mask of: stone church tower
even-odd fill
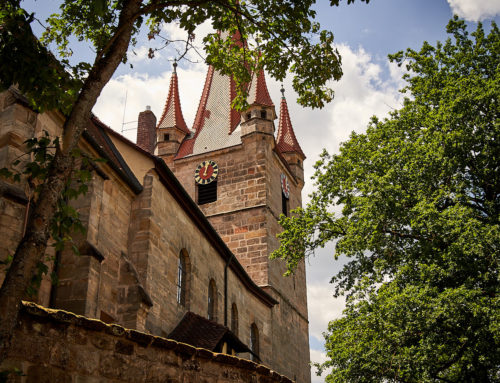
[[[284,92],[281,99],[277,133],[275,128],[276,110],[268,91],[263,70],[254,75],[249,90],[248,109],[242,114],[230,107],[235,95],[235,84],[232,78],[220,74],[210,65],[192,129],[188,129],[183,116],[180,102],[178,77],[175,64],[163,113],[155,127],[149,111],[141,112],[143,124],[139,123],[137,144],[145,149],[150,147],[150,141],[155,141],[154,153],[163,159],[256,284],[262,288],[279,303],[273,307],[271,323],[264,322],[257,312],[252,320],[257,326],[257,331],[268,341],[259,345],[261,350],[267,348],[274,364],[279,366],[298,382],[310,382],[308,327],[305,266],[302,261],[294,276],[284,278],[285,266],[281,260],[269,260],[269,254],[279,246],[276,236],[281,230],[278,220],[281,213],[289,215],[291,210],[301,206],[301,191],[304,185],[303,163],[305,156],[294,134]],[[237,309],[231,302],[237,302],[237,292],[232,292],[230,285],[227,291],[224,318],[217,318],[218,322],[231,327],[232,310]],[[239,329],[250,333],[254,329]]]

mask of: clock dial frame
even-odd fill
[[[200,163],[197,167],[194,174],[195,182],[201,185],[205,185],[211,183],[217,178],[218,174],[218,166],[215,161],[207,160]]]
[[[286,175],[282,173],[281,174],[281,185],[282,191],[284,195],[287,199],[289,198],[290,190],[288,179]]]

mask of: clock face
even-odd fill
[[[282,173],[281,176],[281,186],[283,193],[286,198],[289,198],[289,194],[290,192],[288,180],[286,175]]]
[[[211,160],[207,160],[200,163],[197,167],[195,171],[195,180],[198,184],[205,185],[210,183],[216,179],[218,174],[218,166],[215,162]]]

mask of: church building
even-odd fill
[[[80,255],[69,249],[58,251],[48,246],[46,263],[59,279],[55,286],[48,277],[44,278],[36,296],[26,298],[44,307],[58,309],[216,352],[252,360],[298,382],[310,382],[308,327],[305,266],[303,261],[293,276],[284,277],[285,265],[281,260],[270,260],[268,255],[280,245],[276,236],[280,231],[279,216],[301,206],[301,191],[304,185],[303,163],[305,156],[295,136],[283,89],[278,112],[268,92],[264,72],[255,73],[249,86],[248,109],[242,113],[230,108],[235,95],[235,81],[209,67],[193,126],[189,128],[184,120],[181,104],[182,88],[174,65],[164,109],[158,120],[149,108],[139,114],[136,144],[108,127],[95,116],[90,119],[78,147],[90,157],[106,159],[86,166],[93,174],[86,193],[70,203],[78,210],[86,232],[72,237]],[[40,114],[32,112],[23,96],[14,87],[0,95],[0,166],[18,170],[22,164],[14,165],[25,149],[23,142],[32,137],[41,137],[46,130],[52,136],[59,135],[65,118],[58,110]],[[29,215],[32,193],[28,184],[1,180],[0,231],[5,235],[0,250],[2,260],[15,250]],[[4,275],[4,269],[0,269],[0,283]]]

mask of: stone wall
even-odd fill
[[[56,254],[50,246],[46,255],[59,260],[58,268],[59,284],[55,289],[47,276],[43,281],[37,297],[32,298],[35,302],[164,337],[175,327],[188,309],[206,318],[209,280],[213,278],[217,287],[217,322],[224,324],[224,272],[227,253],[214,243],[214,234],[207,235],[207,228],[200,224],[178,200],[178,190],[168,190],[150,157],[123,142],[122,153],[143,186],[143,191],[136,195],[121,176],[107,164],[99,164],[99,171],[94,172],[88,193],[72,201],[88,230],[85,235],[74,236],[80,252],[79,256],[68,250]],[[276,246],[275,234],[278,230],[275,207],[269,207],[268,195],[279,192],[279,172],[270,169],[268,161],[276,161],[269,139],[265,143],[258,140],[245,147],[241,145],[218,152],[215,159],[221,166],[220,185],[221,199],[216,203],[202,206],[210,221],[259,285],[268,286],[270,277],[280,281],[282,268],[273,274],[269,271],[269,245]],[[268,287],[267,292],[280,303],[276,307],[261,297],[240,270],[228,267],[227,326],[231,327],[231,307],[235,303],[238,313],[238,337],[249,346],[251,324],[256,324],[259,331],[260,357],[263,363],[302,382],[309,382],[307,332],[307,319],[296,319],[296,313],[305,308],[305,283],[299,282],[295,293],[293,279],[286,279],[274,289]],[[56,135],[62,125],[61,116],[55,113],[35,114],[7,92],[0,95],[0,167],[10,164],[23,150],[23,141],[46,130]],[[23,187],[0,184],[0,231],[9,235],[0,245],[1,257],[13,252],[22,234],[27,199]],[[177,303],[177,268],[180,251],[189,256],[189,295],[185,307]],[[195,167],[202,159],[198,157],[180,161],[178,175],[191,197],[196,198],[193,175]],[[64,382],[67,372],[25,360],[21,367],[26,371],[31,368],[41,376],[44,370],[58,382],[59,371]],[[82,139],[80,147],[95,157],[99,157],[90,144]],[[58,337],[59,325],[43,329]],[[54,353],[63,346],[54,338]],[[69,356],[65,363],[74,364],[75,360]],[[86,382],[103,381],[89,378]],[[278,161],[272,169],[281,167]],[[0,282],[4,276],[0,268]],[[36,332],[40,324],[31,329]],[[39,333],[35,337],[48,335]]]
[[[199,206],[230,249],[236,256],[247,272],[258,285],[268,285],[268,264],[267,233],[265,215],[268,181],[266,177],[267,155],[268,145],[239,145],[234,147],[175,161],[174,173],[186,190],[195,201],[197,200],[197,191],[194,179],[194,173],[197,166],[201,161],[210,159],[218,163],[219,173],[217,180],[217,201]]]
[[[280,303],[273,308],[271,321],[266,324],[266,317],[261,318],[263,326],[267,327],[271,336],[270,343],[272,350],[271,365],[280,371],[286,371],[288,376],[302,382],[310,382],[307,300],[305,262],[301,262],[295,275],[288,277],[282,277],[286,270],[284,262],[280,260],[270,260],[268,255],[280,245],[276,236],[282,229],[277,220],[282,211],[281,173],[287,175],[290,188],[288,212],[302,205],[301,192],[303,183],[301,178],[296,179],[290,168],[274,150],[275,140],[271,134],[253,132],[242,138],[242,144],[233,147],[176,160],[173,165],[173,171],[192,198],[196,201],[197,195],[194,173],[198,164],[205,160],[213,160],[218,164],[219,172],[217,179],[217,201],[199,206],[212,225],[255,282]],[[251,131],[252,125],[247,125],[246,129]]]
[[[275,363],[288,373],[289,377],[300,382],[310,382],[310,370],[308,364],[310,359],[309,350],[307,298],[305,267],[305,261],[301,261],[295,273],[288,277],[282,277],[286,269],[284,262],[280,260],[268,260],[269,264],[268,271],[269,287],[265,288],[279,303],[276,307],[277,315],[274,315],[273,328],[273,346],[275,350]],[[303,184],[295,179],[289,169],[275,151],[271,151],[268,156],[266,171],[269,182],[266,223],[267,227],[267,236],[266,240],[269,255],[280,246],[276,235],[283,230],[278,222],[278,218],[282,212],[282,203],[281,174],[285,174],[288,179],[290,191],[288,202],[288,212],[302,205],[301,193]],[[276,351],[287,347],[290,350],[286,356]],[[288,337],[291,332],[295,334],[293,338]]]
[[[161,183],[158,174],[152,170],[145,177],[143,191],[134,204],[132,215],[130,234],[130,258],[135,265],[146,290],[150,295],[153,304],[147,316],[146,330],[154,334],[164,336],[172,331],[188,310],[207,318],[208,302],[208,289],[211,278],[215,281],[217,291],[215,320],[224,325],[224,274],[225,262],[210,243],[200,229],[194,226],[190,218]],[[265,364],[272,365],[273,361],[271,342],[272,337],[270,324],[272,320],[271,309],[263,303],[248,290],[230,268],[228,268],[228,326],[230,319],[230,311],[232,303],[237,304],[240,340],[250,345],[250,327],[253,322],[259,327],[261,348],[260,357]],[[182,251],[188,257],[189,268],[187,273],[188,287],[185,306],[177,302],[177,272],[179,257]]]
[[[11,375],[8,382],[39,383],[123,383],[127,382],[210,383],[227,383],[231,382],[254,383],[292,382],[291,380],[263,366],[247,360],[223,354],[214,353],[170,340],[114,325],[107,325],[101,321],[89,319],[66,312],[46,309],[31,303],[24,303],[21,314],[7,358],[1,366],[0,370],[19,369],[25,376]]]

